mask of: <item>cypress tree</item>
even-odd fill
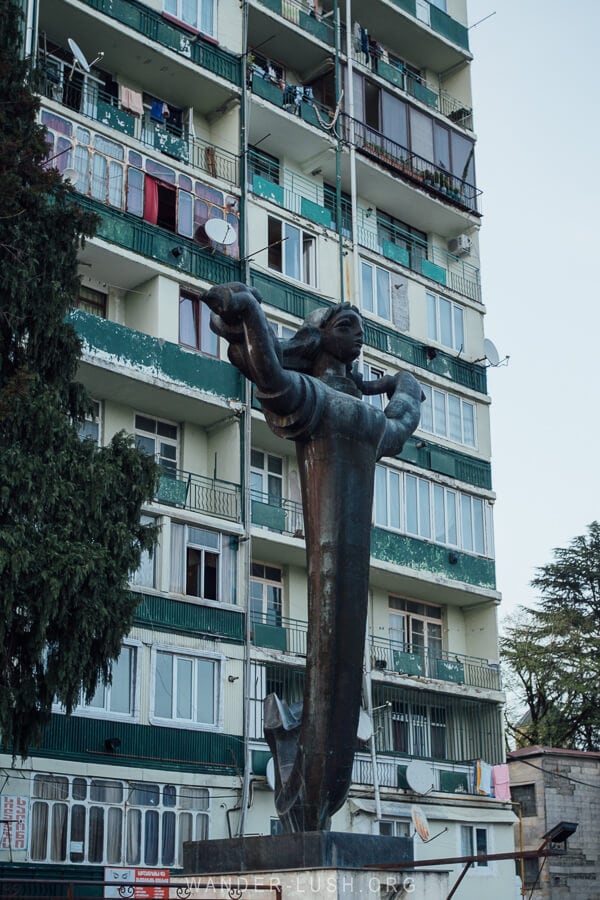
[[[0,170],[3,176],[0,200],[0,734],[5,750],[23,758],[40,741],[55,701],[63,704],[68,715],[81,699],[90,700],[100,679],[106,682],[124,637],[132,626],[136,602],[127,585],[129,575],[139,564],[142,552],[154,546],[155,529],[140,524],[141,507],[154,495],[157,468],[153,460],[138,450],[123,432],[107,446],[100,448],[91,440],[80,440],[79,427],[92,403],[75,379],[82,346],[66,316],[78,296],[77,253],[82,241],[93,234],[95,220],[77,207],[72,191],[49,162],[44,128],[37,122],[38,102],[31,88],[29,66],[20,54],[22,15],[11,0],[0,0]]]

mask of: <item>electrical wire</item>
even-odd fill
[[[555,777],[561,778],[575,784],[577,784],[597,789],[600,789],[600,784],[594,784],[577,779],[571,777],[558,772],[550,772],[549,770],[523,759],[516,760],[517,761],[533,768],[546,774],[549,774]]]

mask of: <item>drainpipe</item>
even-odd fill
[[[250,726],[251,638],[251,629],[249,599],[249,588],[251,568],[251,503],[249,485],[251,436],[252,386],[250,381],[245,380],[246,399],[241,438],[242,448],[242,502],[244,530],[244,541],[246,545],[243,569],[243,596],[245,611],[244,670],[243,678],[244,692],[243,709],[244,765],[239,832],[240,837],[245,834],[250,795],[251,775],[251,755],[249,741]],[[244,0],[242,11],[243,22],[242,67],[242,93],[240,110],[241,126],[240,183],[241,190],[240,203],[240,251],[244,266],[243,281],[248,285],[250,280],[250,265],[248,257],[247,188],[248,153],[248,115],[249,93],[247,87],[246,69],[248,49],[248,1]]]
[[[370,739],[370,749],[373,777],[373,786],[376,814],[376,821],[380,821],[382,817],[381,797],[377,766],[376,741],[376,735],[373,715],[371,661],[369,642],[369,624],[367,619],[367,629],[365,635],[365,651],[364,655],[365,667],[365,693],[366,697],[367,711],[372,727],[372,733]]]
[[[346,42],[347,72],[346,87],[348,103],[351,192],[352,238],[354,297],[350,298],[357,306],[361,307],[360,290],[360,276],[358,246],[358,218],[357,195],[356,162],[355,136],[354,121],[354,90],[353,83],[352,24],[351,0],[346,0]]]
[[[339,297],[340,301],[344,301],[344,264],[343,241],[341,222],[342,197],[341,184],[341,162],[342,142],[339,129],[336,133],[336,220],[338,231],[338,242],[339,276],[340,280]],[[334,0],[335,51],[335,74],[334,78],[335,88],[336,106],[340,104],[341,91],[340,46],[341,37],[340,30],[340,14],[338,0]],[[336,129],[340,128],[341,114],[336,125]]]

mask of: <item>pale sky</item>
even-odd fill
[[[600,207],[600,43],[600,2],[592,0],[469,0],[469,22],[474,23],[491,13],[495,15],[470,30],[470,45],[475,58],[472,71],[478,185],[482,190],[481,260],[483,299],[487,309],[486,332],[502,356],[510,354],[509,366],[488,369],[488,388],[492,398],[493,485],[496,491],[495,526],[498,588],[504,595],[501,617],[520,603],[531,604],[536,596],[529,584],[536,567],[550,562],[553,548],[565,546],[600,515],[598,392],[600,353],[600,240],[597,218]]]

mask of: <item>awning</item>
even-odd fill
[[[489,808],[484,805],[470,806],[463,806],[439,805],[423,803],[419,804],[429,821],[442,821],[471,822],[484,825],[498,823],[515,824],[518,820],[516,814],[511,810],[496,808]],[[403,802],[381,801],[381,811],[383,816],[388,817],[410,819],[413,802]],[[349,803],[351,812],[355,814],[362,813],[369,815],[376,815],[376,805],[375,800],[368,799],[350,798]]]

